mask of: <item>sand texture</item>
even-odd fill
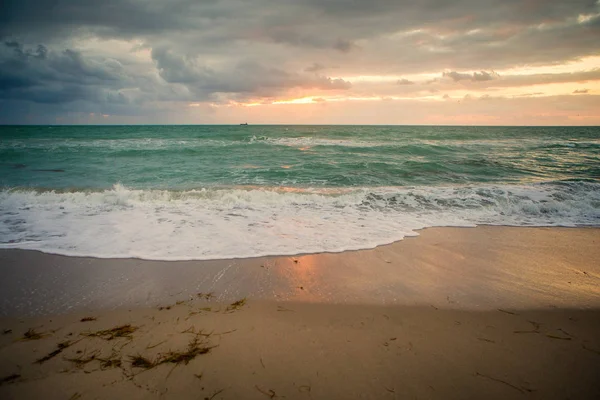
[[[13,288],[0,294],[4,317],[0,319],[0,399],[46,398],[51,399],[362,399],[600,399],[600,250],[598,229],[585,229],[480,227],[473,229],[427,229],[418,238],[359,252],[203,262],[167,263],[132,260],[74,259],[31,252],[7,251],[0,254],[3,287],[8,288],[22,282],[21,290],[31,298],[20,309],[13,304],[19,291]],[[82,287],[104,290],[105,302],[80,304],[81,291],[64,289]],[[118,290],[102,280],[101,267],[114,268],[124,265]],[[49,302],[59,297],[54,313],[39,312],[36,284],[41,298]],[[42,278],[61,269],[63,281],[58,278],[55,289]],[[181,274],[160,283],[168,268]],[[132,277],[147,265],[146,276]],[[30,281],[25,280],[23,270],[30,274]]]

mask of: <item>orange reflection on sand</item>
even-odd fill
[[[283,186],[281,187],[277,187],[276,190],[280,192],[291,193],[303,193],[306,191],[301,188],[287,187]]]
[[[319,289],[320,285],[320,278],[319,269],[321,266],[319,260],[323,260],[321,255],[306,255],[302,256],[294,256],[289,258],[286,267],[278,270],[283,274],[289,285],[289,289],[284,289],[284,295],[292,300],[313,301],[321,300],[322,296]]]

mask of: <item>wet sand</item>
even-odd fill
[[[189,261],[171,262],[128,259],[102,259],[56,256],[33,251],[0,250],[0,316],[20,316],[51,315],[88,310],[148,307],[193,297],[197,292],[215,292],[216,300],[226,303],[244,297],[265,300],[350,304],[399,305],[448,307],[465,309],[486,310],[502,307],[535,308],[560,307],[600,307],[600,289],[597,281],[600,276],[600,228],[520,228],[483,226],[475,228],[432,228],[421,231],[419,236],[370,250],[339,253],[210,261]]]
[[[346,253],[199,262],[160,262],[74,258],[11,250],[0,252],[0,311],[0,398],[152,398],[251,399],[424,398],[447,399],[483,398],[590,399],[600,395],[600,229],[479,227],[474,229],[446,228],[424,230],[419,237],[370,250]],[[245,298],[244,304],[230,305]]]

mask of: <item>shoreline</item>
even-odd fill
[[[200,292],[215,292],[218,301],[226,302],[245,297],[262,300],[355,304],[435,305],[471,309],[491,309],[505,306],[526,308],[563,307],[600,307],[600,290],[592,282],[600,282],[600,268],[596,262],[600,257],[600,228],[478,226],[474,228],[425,228],[416,236],[372,249],[343,252],[200,261],[155,261],[135,259],[110,259],[62,256],[27,250],[0,250],[0,316],[28,316],[61,314],[78,311],[154,306],[172,300],[186,300]]]
[[[356,249],[348,249],[337,251],[326,251],[299,253],[281,254],[271,254],[243,257],[216,258],[196,259],[156,259],[136,257],[105,257],[95,256],[73,255],[34,249],[8,248],[0,248],[0,253],[5,252],[17,251],[38,253],[51,256],[57,256],[78,259],[112,260],[116,261],[133,260],[145,262],[154,262],[175,263],[196,262],[200,263],[207,262],[230,262],[244,260],[251,260],[271,258],[284,258],[308,256],[314,256],[338,254],[362,252],[395,245],[404,241],[420,237],[422,232],[429,230],[446,229],[459,230],[481,228],[504,228],[551,229],[585,229],[600,230],[600,225],[550,226],[528,226],[506,225],[477,224],[472,226],[430,226],[414,230],[415,235],[406,235],[399,239],[390,242],[368,247]]]

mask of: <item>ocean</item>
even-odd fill
[[[342,126],[0,126],[0,248],[32,249],[62,255],[169,260],[215,259],[339,251],[371,248],[418,234],[418,229],[441,226],[475,226],[479,224],[522,226],[600,226],[600,127]]]

